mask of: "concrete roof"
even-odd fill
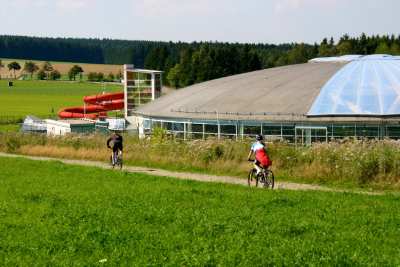
[[[328,63],[308,63],[268,69],[227,77],[198,84],[182,89],[160,98],[151,103],[141,107],[136,113],[146,116],[159,117],[194,118],[215,119],[217,115],[225,119],[238,119],[243,116],[260,120],[282,117],[298,117],[297,120],[303,120],[324,84],[340,69],[346,64],[331,61]]]

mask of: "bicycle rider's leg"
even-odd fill
[[[112,159],[112,163],[114,166],[117,162],[118,152],[118,148],[117,150],[114,146],[113,150]]]
[[[118,155],[117,155],[119,159],[122,159],[123,148],[122,145],[119,145],[118,148]]]
[[[260,165],[260,161],[259,163],[256,159],[254,163],[254,168],[255,168],[257,172],[256,175],[258,175],[262,170],[262,169]]]

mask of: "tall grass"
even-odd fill
[[[351,187],[368,187],[384,189],[395,189],[400,188],[400,142],[391,140],[378,141],[370,140],[344,140],[346,141],[319,144],[315,144],[309,147],[298,147],[285,143],[280,142],[268,144],[268,151],[273,161],[273,169],[279,179]],[[163,168],[171,170],[190,171],[222,175],[229,175],[245,177],[251,165],[245,160],[252,140],[233,141],[229,140],[220,141],[216,140],[196,140],[187,142],[172,140],[161,135],[154,138],[141,140],[134,136],[125,136],[124,160],[126,164],[151,167]],[[3,133],[0,137],[0,150],[5,152],[32,155],[79,159],[106,161],[109,157],[110,152],[106,147],[106,136],[71,136],[58,138],[34,135]]]

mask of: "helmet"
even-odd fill
[[[258,134],[256,136],[256,140],[258,141],[262,141],[264,139],[262,135]]]

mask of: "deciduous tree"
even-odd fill
[[[80,79],[81,77],[81,76],[84,71],[79,65],[75,65],[69,70],[68,75],[70,80],[76,80],[76,76],[79,75],[80,75]]]
[[[8,66],[9,71],[11,71],[12,70],[14,74],[14,78],[16,78],[16,71],[20,70],[21,68],[21,67],[19,63],[14,61],[14,62],[9,63]]]
[[[4,66],[1,59],[0,60],[0,72],[1,74],[1,70]],[[2,77],[1,76],[0,74],[0,81]]]
[[[37,65],[35,65],[37,64],[31,61],[27,61],[29,62],[25,62],[24,68],[23,70],[28,73],[30,74],[32,80],[33,77],[33,74],[40,69],[39,68]]]
[[[50,72],[50,80],[59,80],[61,78],[61,74],[58,70],[54,70]]]

